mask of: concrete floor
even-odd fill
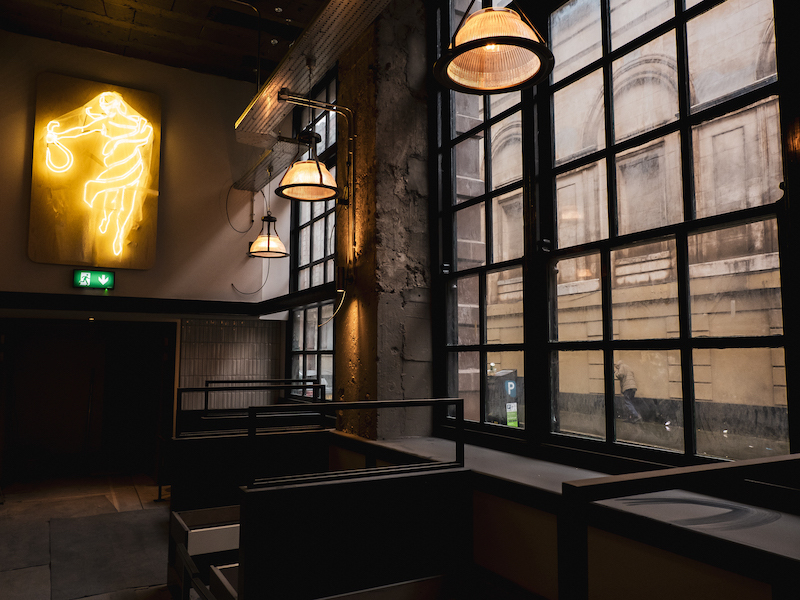
[[[125,476],[117,477],[101,476],[14,484],[2,489],[0,509],[0,599],[5,600],[49,600],[56,598],[73,600],[71,595],[51,586],[51,519],[71,519],[98,515],[155,509],[165,510],[168,505],[169,487],[162,489],[163,501],[157,501],[158,488],[149,478],[142,476]],[[167,566],[165,561],[163,582],[159,585],[117,590],[99,595],[83,596],[84,600],[170,600],[170,595],[165,587]],[[90,554],[93,548],[87,547],[79,550]],[[164,552],[164,548],[154,548],[154,552]],[[136,557],[131,555],[130,560],[135,563]]]

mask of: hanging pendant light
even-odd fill
[[[337,198],[339,194],[339,189],[334,178],[325,166],[319,162],[316,151],[316,146],[322,138],[319,134],[309,131],[305,131],[298,135],[298,141],[309,146],[312,158],[294,162],[283,177],[275,192],[279,196],[292,200],[313,202],[331,200]]]
[[[277,219],[268,211],[266,216],[262,217],[262,232],[251,245],[249,250],[250,256],[265,258],[283,258],[289,255],[284,244],[279,238],[275,224]]]
[[[554,67],[554,56],[532,24],[523,20],[516,11],[506,8],[485,8],[468,16],[460,25],[453,38],[453,42],[434,65],[434,75],[442,85],[460,92],[471,94],[489,94],[510,92],[532,86],[546,78]]]

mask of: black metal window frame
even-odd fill
[[[334,322],[332,318],[334,309],[334,303],[326,301],[311,304],[296,308],[291,311],[288,327],[287,343],[290,357],[287,366],[287,377],[296,379],[301,378],[314,378],[323,384],[323,378],[326,387],[323,393],[328,400],[332,399],[333,381],[333,359],[334,353],[333,334]],[[329,377],[322,374],[323,357],[330,357],[330,370]],[[322,347],[321,339],[327,332],[331,332],[329,343]],[[315,366],[313,373],[307,367],[309,357],[313,357]],[[301,333],[298,339],[295,339],[295,329],[298,325]],[[308,338],[309,331],[314,331],[312,344]],[[302,394],[303,390],[295,390]]]
[[[436,185],[441,191],[435,217],[441,238],[435,246],[439,250],[438,271],[434,277],[443,292],[436,302],[435,311],[440,309],[442,318],[433,321],[445,324],[442,331],[433,333],[435,342],[443,347],[443,352],[435,352],[436,370],[443,370],[449,376],[436,382],[442,395],[452,394],[456,386],[458,356],[463,353],[477,353],[479,366],[488,365],[489,354],[509,352],[525,352],[527,343],[489,343],[486,314],[487,279],[493,274],[516,268],[521,269],[525,281],[527,268],[525,256],[508,260],[495,260],[494,249],[493,200],[518,192],[522,197],[523,211],[529,206],[527,188],[524,184],[529,175],[526,165],[520,178],[496,187],[493,181],[492,128],[515,115],[521,115],[523,133],[523,165],[534,162],[524,160],[532,150],[525,140],[530,138],[531,124],[523,108],[532,96],[531,90],[523,90],[520,94],[521,101],[494,111],[491,96],[481,96],[483,120],[463,132],[457,132],[453,93],[440,93],[442,105],[441,118],[434,137],[438,146],[438,170],[443,175]],[[483,146],[484,189],[482,193],[460,201],[455,200],[455,155],[458,145],[478,136]],[[478,344],[458,344],[451,311],[457,281],[471,277],[477,277],[479,304],[477,320],[480,324]],[[455,227],[459,214],[464,214],[477,207],[482,211],[485,251],[484,264],[459,269],[457,265]],[[520,427],[512,428],[492,422],[487,412],[487,378],[480,376],[480,419],[466,422],[469,433],[480,432],[519,441],[527,437],[527,423],[520,421]],[[446,47],[452,38],[449,22],[457,26],[464,14],[454,14],[451,6],[445,6],[443,12],[451,17],[441,20],[440,38]],[[471,12],[481,8],[481,0],[476,0]],[[485,0],[482,7],[492,6],[492,1]],[[525,223],[531,222],[526,215]]]
[[[336,227],[335,218],[336,199],[323,203],[309,203],[293,202],[291,207],[290,260],[290,292],[297,292],[333,282],[336,277]],[[286,365],[287,377],[309,377],[306,367],[308,358],[314,356],[316,364],[315,375],[319,379],[323,356],[330,356],[333,363],[333,344],[328,348],[320,349],[319,341],[323,326],[334,328],[334,321],[330,320],[334,307],[334,301],[326,301],[295,307],[290,312],[286,342],[288,359]],[[298,106],[292,112],[293,131],[295,135],[304,129],[334,133],[329,139],[325,135],[317,149],[319,161],[329,169],[335,168],[337,160],[337,114],[328,111]],[[337,77],[335,67],[325,75],[311,90],[310,98],[331,104],[336,102]],[[314,237],[313,232],[315,227],[322,227],[323,251],[315,258]],[[305,235],[308,241],[308,261],[300,265],[301,241]],[[294,331],[296,318],[302,320],[299,348],[295,345]],[[310,349],[307,338],[308,326],[316,329],[316,342]],[[323,280],[313,285],[312,270],[319,267]],[[300,278],[305,270],[309,284],[300,286]],[[333,389],[332,370],[331,380],[326,382],[327,388]],[[298,361],[301,367],[299,373],[295,372]],[[333,227],[327,226],[333,219]],[[314,209],[321,204],[324,208]],[[332,261],[333,268],[328,267]]]
[[[527,424],[524,431],[493,427],[482,421],[465,423],[470,441],[524,454],[556,453],[561,456],[590,455],[652,461],[661,464],[688,464],[709,460],[696,454],[693,408],[692,350],[699,348],[783,348],[785,353],[789,414],[789,443],[794,452],[800,445],[800,427],[793,373],[797,364],[798,322],[788,307],[799,298],[790,286],[781,286],[784,326],[782,335],[723,338],[694,338],[691,332],[688,281],[688,237],[694,234],[733,225],[774,218],[778,225],[782,282],[793,280],[798,253],[790,243],[792,210],[786,195],[775,203],[703,218],[694,218],[691,128],[774,95],[779,99],[785,185],[796,170],[800,110],[797,105],[798,76],[791,70],[799,44],[790,38],[800,10],[785,0],[774,0],[777,39],[778,80],[692,113],[688,104],[688,72],[685,31],[686,21],[719,5],[725,0],[704,0],[684,12],[682,0],[675,0],[675,17],[616,49],[610,51],[609,0],[602,0],[603,56],[552,85],[548,82],[522,92],[523,154],[523,191],[525,224],[524,293]],[[683,454],[615,442],[613,357],[616,350],[679,350],[681,360],[685,429]],[[610,258],[612,250],[667,237],[677,241],[680,336],[668,339],[617,340],[612,336]],[[677,120],[617,143],[613,140],[611,72],[614,60],[674,29],[677,33],[680,112]],[[684,216],[680,223],[618,236],[616,206],[614,201],[615,155],[678,131],[681,145]],[[553,413],[551,402],[557,383],[557,370],[552,357],[560,350],[600,350],[603,354],[606,407],[606,439],[601,441],[551,432]],[[452,155],[455,144],[506,115],[499,115],[454,138],[451,134],[454,116],[452,92],[438,88],[438,110],[431,113],[437,127],[430,140],[437,147],[435,184],[440,193],[430,215],[440,238],[432,246],[440,267],[435,276],[437,322],[448,324],[448,301],[456,280],[469,273],[454,271],[455,216],[464,206],[453,204],[455,176]],[[605,95],[605,148],[553,167],[552,94],[598,69],[602,69]],[[608,185],[608,236],[604,239],[558,250],[556,243],[555,179],[557,175],[604,158]],[[601,341],[558,342],[553,339],[556,315],[554,265],[562,259],[591,253],[601,253],[603,332]],[[493,345],[455,346],[446,325],[434,334],[440,368],[448,374],[437,386],[436,394],[452,393],[457,377],[450,357],[459,351],[478,351],[485,360],[486,352],[499,349]],[[443,1],[436,16],[435,53],[450,42],[451,1]],[[567,2],[553,1],[522,7],[540,31],[547,31],[549,15]],[[481,299],[484,291],[485,273],[500,265],[488,264],[473,270],[481,275]],[[474,205],[503,192],[499,190],[469,201]],[[481,374],[481,406],[485,401],[485,373]],[[479,321],[485,329],[485,311],[482,299]],[[439,423],[445,433],[448,425],[445,419]]]
[[[335,214],[336,200],[327,201],[321,211],[316,206],[322,203],[309,203],[293,202],[291,222],[290,291],[293,292],[314,287],[312,275],[314,268],[320,268],[322,272],[322,280],[318,285],[335,281],[336,272],[335,265],[336,252],[335,235]],[[314,131],[320,130],[327,132],[336,131],[336,113],[315,108],[297,107],[292,112],[293,127],[295,134],[310,127]],[[310,98],[332,104],[336,103],[336,73],[335,69],[330,72],[311,90]],[[325,136],[317,150],[319,161],[329,169],[336,168],[337,145],[335,133],[327,145]],[[315,260],[314,256],[315,252],[313,230],[316,225],[321,225],[323,232],[323,250]],[[300,265],[302,235],[307,235],[309,244],[308,251],[309,262]],[[308,285],[300,286],[300,276],[307,270]],[[330,219],[334,220],[333,228],[329,229],[326,224]],[[326,267],[330,261],[334,261],[334,266],[331,270]],[[303,212],[308,212],[308,218],[304,218]]]

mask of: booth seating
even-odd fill
[[[328,415],[340,411],[456,405],[456,423],[460,432],[464,422],[462,399],[433,399],[250,408],[247,434],[185,436],[175,440],[176,476],[172,484],[172,513],[168,578],[173,596],[185,600],[193,589],[206,600],[271,598],[297,600],[360,593],[373,588],[373,598],[435,597],[452,599],[451,587],[467,580],[461,571],[471,560],[471,500],[469,471],[463,468],[463,439],[457,438],[455,460],[438,462],[407,455],[353,436],[316,428],[272,431],[258,417],[273,412],[306,414],[312,409]]]
[[[464,468],[439,465],[414,466],[345,472],[335,477],[323,475],[292,483],[243,490],[238,582],[239,599],[276,598],[283,600],[318,598],[442,574],[455,584],[465,580],[463,570],[471,561],[471,515],[470,472]]]
[[[172,511],[170,518],[170,533],[168,551],[168,585],[184,597],[188,597],[189,585],[184,580],[184,574],[195,572],[204,580],[208,579],[210,566],[217,564],[224,564],[238,560],[240,510],[238,505],[186,511]]]
[[[604,599],[637,596],[657,600],[677,598],[711,600],[796,600],[800,582],[800,455],[783,456],[660,470],[567,482],[563,484],[563,507],[558,519],[559,597],[569,600]]]
[[[170,439],[165,461],[171,488],[171,509],[179,511],[232,505],[238,503],[238,488],[260,479],[330,471],[334,446],[344,453],[341,437],[334,438],[331,434],[337,412],[349,410],[410,409],[443,410],[455,407],[456,455],[453,460],[463,465],[463,400],[451,398],[394,401],[302,403],[251,407],[235,418],[239,425],[231,430],[228,411],[203,410],[205,417],[219,425],[218,430],[185,432]],[[380,454],[389,458],[383,464],[396,464],[430,462],[381,447]],[[375,466],[377,458],[372,458],[372,463],[361,466]],[[212,390],[221,391],[231,388],[219,387]]]
[[[446,582],[443,577],[439,576],[430,577],[341,594],[326,597],[318,600],[442,600]],[[212,567],[210,590],[216,600],[234,600],[239,596],[232,583],[238,580],[238,565],[230,565],[223,567]]]
[[[241,489],[238,553],[234,562],[230,561],[236,546],[235,525],[227,521],[237,507],[173,512],[170,546],[170,580],[175,597],[188,598],[189,587],[207,589],[205,597],[217,600],[243,600],[254,599],[307,600],[334,597],[360,599],[455,598],[457,587],[468,580],[467,569],[471,561],[471,486],[469,470],[449,465],[432,464],[398,467],[387,467],[278,479]],[[198,582],[208,580],[207,588]]]

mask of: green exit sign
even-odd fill
[[[114,289],[115,275],[113,271],[102,271],[82,269],[75,269],[73,273],[73,287],[77,288],[98,289]]]

